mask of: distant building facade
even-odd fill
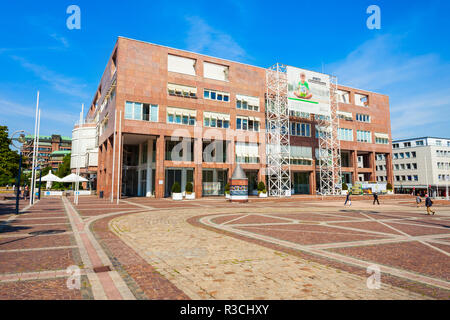
[[[38,149],[37,154],[38,163],[41,163],[43,168],[51,166],[53,170],[57,170],[59,165],[62,163],[64,156],[71,153],[72,145],[72,138],[54,134],[50,136],[39,136],[39,142],[37,145]],[[33,154],[34,144],[34,136],[30,135],[26,137],[26,141],[23,145],[22,150],[23,154],[28,157],[26,165],[31,165],[32,158]]]
[[[395,189],[397,193],[424,193],[428,191],[433,196],[447,196],[447,187],[450,182],[450,138],[420,137],[393,141],[393,166]],[[383,176],[386,169],[382,163],[382,159],[377,159],[377,177]]]

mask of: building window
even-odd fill
[[[206,78],[218,80],[223,81],[228,81],[229,71],[229,67],[227,66],[208,62],[204,62],[204,77]]]
[[[158,122],[158,105],[153,105],[127,101],[125,107],[125,119],[132,120],[140,120],[147,121]]]
[[[172,96],[197,99],[197,88],[189,86],[168,83],[168,94]]]
[[[337,91],[339,100],[340,103],[344,103],[349,104],[350,102],[350,92],[342,90],[339,90]]]
[[[258,118],[250,117],[238,116],[236,119],[236,130],[252,131],[259,132],[260,122]]]
[[[172,107],[168,107],[167,110],[167,123],[176,124],[181,124],[186,125],[195,126],[196,122],[196,112],[195,110],[187,109],[176,108]]]
[[[371,143],[372,141],[371,132],[369,131],[357,130],[357,140],[358,142],[362,142]]]
[[[223,128],[227,129],[229,128],[230,120],[230,115],[228,114],[217,113],[209,112],[204,112],[203,115],[203,123],[205,127],[219,128]]]
[[[358,114],[357,112],[356,117],[356,121],[368,123],[372,122],[370,120],[370,116],[365,114]]]
[[[398,149],[399,148],[399,144],[398,143],[394,143],[396,144],[393,144],[393,149]]]
[[[184,74],[191,75],[195,76],[196,74],[195,68],[196,62],[196,60],[194,59],[178,56],[169,54],[168,57],[168,71],[171,72],[181,73]]]
[[[227,102],[229,102],[229,93],[216,91],[207,89],[204,89],[204,99],[220,101]]]
[[[367,95],[359,94],[355,93],[355,105],[359,106],[368,107],[369,105],[368,97]]]
[[[235,146],[236,162],[241,163],[259,163],[259,151],[258,147],[259,147],[257,143],[252,143],[236,142]]]
[[[376,144],[389,144],[389,139],[385,138],[381,138],[377,137],[374,139],[376,140]]]
[[[290,133],[291,135],[296,136],[310,137],[311,135],[310,124],[304,123],[295,122],[291,122],[290,124],[291,128]]]
[[[416,153],[417,152],[413,151],[411,153],[412,158],[416,158]]]
[[[423,146],[424,145],[424,141],[423,140],[420,140],[415,142],[416,144],[416,146]]]
[[[236,108],[238,109],[254,111],[259,111],[259,98],[250,96],[240,95],[236,94]]]
[[[351,129],[343,128],[339,128],[338,135],[339,140],[349,141],[353,141],[353,130]]]
[[[302,118],[306,119],[310,119],[310,113],[302,112],[293,110],[289,110],[289,115],[292,117]]]

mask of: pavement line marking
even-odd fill
[[[70,249],[77,248],[77,246],[62,246],[58,247],[49,247],[37,248],[19,249],[12,249],[0,250],[0,253],[17,252],[23,252],[36,251],[55,250]]]
[[[224,230],[232,233],[237,234],[271,243],[317,255],[322,257],[335,260],[342,263],[343,262],[360,267],[366,268],[374,263],[349,257],[331,252],[313,249],[303,245],[297,244],[267,236],[239,230],[235,230],[234,228],[222,225],[218,225],[212,222],[211,219],[217,216],[212,215],[201,218],[199,221],[205,225],[215,228]],[[428,285],[432,285],[449,290],[450,288],[450,282],[436,278],[422,275],[412,272],[395,268],[384,266],[384,272],[398,277],[423,283]]]
[[[0,274],[0,283],[5,282],[14,282],[21,281],[38,280],[49,279],[65,277],[69,277],[71,275],[65,270],[47,270],[49,271],[29,272],[24,273],[6,274]],[[86,275],[86,271],[82,269],[80,271],[80,275]]]
[[[374,219],[373,220],[378,222],[381,224],[406,236],[407,237],[412,238],[414,237],[385,223],[371,217],[370,217],[363,213],[360,213],[370,219]],[[428,243],[424,241],[419,240],[415,240],[433,249],[442,253],[447,256],[450,256],[450,253],[447,252]]]
[[[81,239],[83,240],[88,254],[93,265],[98,264],[106,265],[112,267],[113,264],[90,230],[90,225],[94,222],[105,217],[117,215],[125,213],[130,213],[130,209],[126,211],[116,212],[91,217],[86,221],[82,222],[82,227],[80,224],[77,228],[81,227],[80,234]],[[111,270],[113,271],[96,274],[103,288],[106,295],[110,299],[120,299],[135,300],[136,298],[130,290],[123,279],[116,270]],[[67,205],[72,212],[72,214],[80,216],[76,210],[68,200],[66,200]],[[138,210],[135,212],[142,212],[142,210]]]
[[[153,210],[156,208],[148,206],[147,206],[137,203],[132,202],[130,201],[124,200],[120,200],[120,202],[123,202],[136,206],[149,210]]]

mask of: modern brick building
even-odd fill
[[[59,165],[62,161],[65,155],[70,154],[72,142],[70,137],[63,136],[54,134],[50,136],[40,136],[39,141],[37,153],[38,163],[41,162],[43,168],[51,166],[53,170],[57,170]],[[23,150],[24,155],[28,156],[29,163],[25,164],[31,166],[31,159],[33,151],[34,145],[34,136],[30,135],[26,137],[26,143],[23,144]]]
[[[174,182],[179,181],[183,190],[187,182],[193,182],[196,196],[223,195],[224,187],[238,162],[243,168],[249,180],[249,192],[254,192],[258,181],[265,181],[266,156],[265,115],[266,69],[135,40],[119,37],[110,57],[86,119],[86,123],[95,123],[97,127],[99,153],[97,190],[102,191],[105,196],[117,195],[118,186],[122,196],[169,196]],[[375,158],[380,153],[390,169],[392,154],[389,103],[387,96],[363,90],[339,86],[339,113],[340,123],[339,134],[342,152],[342,169],[344,180],[350,184],[359,181],[377,181]],[[318,182],[317,150],[318,144],[315,114],[292,112],[290,116],[291,168],[292,188],[296,194],[315,194]],[[393,183],[392,169],[383,174],[388,182]]]

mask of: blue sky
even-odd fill
[[[40,89],[42,114],[41,134],[57,134],[70,135],[73,124],[79,117],[82,102],[89,106],[117,37],[123,36],[229,59],[263,67],[267,67],[277,62],[337,75],[341,84],[382,93],[390,96],[393,139],[427,135],[449,137],[450,107],[450,29],[448,19],[450,12],[450,1],[344,1],[283,1],[223,0],[219,2],[207,1],[76,1],[3,1],[0,12],[0,125],[8,125],[11,131],[22,129],[33,132],[36,91]],[[81,30],[69,30],[66,26],[66,9],[71,3],[81,7]],[[381,8],[381,30],[368,30],[366,8],[374,3]]]

